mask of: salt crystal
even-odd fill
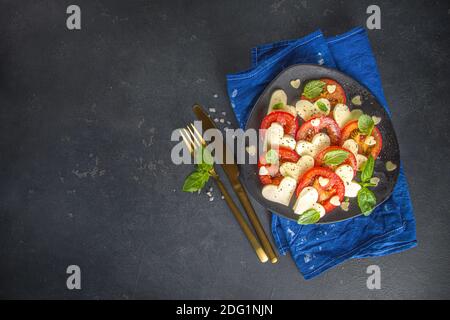
[[[224,123],[226,121],[224,119],[220,119],[220,123]]]
[[[216,111],[216,109],[214,108],[209,108],[209,112],[215,113]]]

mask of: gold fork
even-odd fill
[[[213,178],[222,194],[226,202],[230,208],[235,218],[249,241],[260,261],[264,263],[268,261],[268,257],[266,253],[262,247],[259,241],[255,236],[251,230],[248,224],[239,210],[237,206],[226,189],[220,178],[216,172],[213,167],[209,173]],[[199,148],[206,146],[206,143],[202,136],[195,126],[192,123],[186,127],[180,130],[180,132],[184,142],[188,148],[191,154],[195,154],[195,151]]]

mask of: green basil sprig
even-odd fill
[[[284,104],[282,102],[278,102],[280,103],[275,103],[277,104],[273,105],[272,110],[279,110],[284,108]]]
[[[364,114],[360,116],[358,120],[358,128],[360,131],[362,133],[366,135],[370,136],[375,125],[373,120],[372,117],[369,116],[365,114]]]
[[[328,108],[324,102],[320,101],[318,101],[317,104],[318,107],[321,111],[326,112],[328,111]]]
[[[328,152],[324,155],[323,162],[328,165],[338,165],[342,163],[342,162],[346,160],[349,154],[347,151],[341,150],[333,150]]]
[[[313,224],[319,221],[320,219],[320,214],[316,209],[312,209],[312,208],[308,210],[301,214],[297,222],[298,224],[305,225]]]
[[[373,192],[366,187],[364,187],[359,190],[357,197],[358,205],[360,208],[362,213],[366,216],[371,215],[372,211],[376,204],[376,198]]]
[[[368,182],[371,179],[373,175],[374,169],[374,165],[375,161],[371,154],[368,158],[368,159],[363,166],[361,174],[361,181],[364,183]]]
[[[322,92],[326,84],[325,82],[318,80],[313,80],[308,82],[305,86],[303,91],[303,95],[308,99],[314,99],[319,96]]]
[[[199,148],[194,156],[194,158],[197,164],[196,170],[193,172],[185,179],[182,190],[185,192],[195,192],[201,190],[205,185],[209,179],[211,175],[211,171],[213,167],[214,160],[210,152],[206,148],[202,147],[203,148]]]
[[[371,183],[370,180],[372,178],[374,170],[374,165],[375,161],[373,157],[369,155],[368,159],[363,166],[361,174],[361,182],[360,184],[362,188],[358,191],[357,197],[358,205],[362,213],[366,216],[370,215],[372,211],[376,204],[376,198],[374,193],[367,188],[370,187],[375,186],[375,184]]]

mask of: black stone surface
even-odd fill
[[[282,257],[277,265],[259,263],[220,196],[214,189],[215,201],[209,202],[206,194],[194,195],[181,193],[180,186],[191,168],[171,164],[170,155],[172,130],[194,119],[190,107],[195,101],[228,113],[226,118],[236,124],[226,97],[225,74],[249,68],[249,50],[253,45],[302,36],[320,28],[329,36],[365,23],[367,6],[373,1],[88,1],[2,1],[0,5],[0,298],[130,299],[137,298],[316,299],[341,298],[363,299],[450,298],[449,207],[449,85],[449,1],[377,1],[382,13],[382,29],[369,32],[391,109],[415,208],[419,246],[413,250],[381,258],[349,261],[311,281],[303,281],[290,257]],[[70,32],[66,27],[66,7],[77,3],[82,9],[82,30]],[[71,264],[80,265],[82,274],[82,290],[66,289],[66,267]],[[372,264],[380,265],[382,275],[382,290],[366,289],[366,267]],[[261,207],[256,206],[268,231],[268,219]]]

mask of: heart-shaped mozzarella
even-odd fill
[[[280,142],[280,146],[283,146],[288,148],[294,150],[296,145],[296,141],[295,138],[289,135],[284,135]]]
[[[386,166],[386,170],[390,172],[391,171],[392,171],[396,170],[397,166],[397,165],[390,161],[387,161],[385,165]]]
[[[373,136],[370,136],[366,137],[366,138],[364,143],[369,146],[372,146],[376,144],[376,141],[374,137]]]
[[[301,80],[299,79],[294,80],[290,81],[290,85],[294,88],[297,89],[299,88],[301,84]]]
[[[270,127],[266,130],[265,135],[265,149],[263,150],[267,150],[273,147],[279,146],[284,136],[284,130],[281,124],[277,123],[278,122],[273,122]]]
[[[331,94],[333,94],[334,93],[336,89],[336,85],[327,85],[327,91]]]
[[[364,112],[360,109],[353,109],[351,112],[351,116],[349,121],[358,120],[363,113]]]
[[[360,171],[362,170],[363,165],[367,162],[368,158],[363,155],[359,154],[358,154],[354,157],[356,157],[357,165],[357,170]]]
[[[375,125],[377,125],[381,122],[381,118],[380,117],[372,116],[372,120],[373,120]]]
[[[324,115],[328,115],[331,109],[331,104],[328,99],[322,98],[320,99],[319,99],[314,103],[314,107],[319,111],[317,112]],[[327,110],[326,111],[321,109],[319,106],[320,104],[323,106],[325,106]]]
[[[296,180],[290,177],[284,177],[279,186],[271,185],[267,185],[262,188],[262,194],[264,198],[270,201],[278,203],[285,205],[289,205],[290,200],[295,190],[296,184]]]
[[[351,113],[347,105],[343,104],[336,104],[333,111],[333,115],[334,119],[339,126],[341,128],[345,126],[345,125],[349,120],[351,116]]]
[[[360,184],[357,183],[352,181],[353,182],[349,182],[346,186],[345,184],[345,196],[350,198],[354,198],[357,197],[358,193],[361,188]]]
[[[354,97],[351,100],[352,104],[359,106],[363,105],[362,104],[362,100],[360,95],[358,95]]]
[[[349,150],[350,151],[356,156],[358,154],[358,150],[359,148],[357,142],[352,139],[348,139],[343,143],[342,147]]]
[[[286,106],[287,104],[287,96],[284,90],[278,89],[273,92],[269,103],[268,113],[271,113],[273,110],[273,106],[280,103],[284,105],[282,106]]]
[[[298,114],[304,121],[308,121],[308,120],[319,112],[314,105],[314,104],[307,100],[301,100],[296,103],[296,111]]]
[[[259,175],[264,176],[269,175],[269,171],[268,170],[265,166],[261,166],[259,170]]]
[[[378,186],[379,182],[380,182],[380,178],[378,177],[372,177],[369,182],[375,185],[374,186],[374,187]]]
[[[330,138],[324,133],[317,133],[313,138],[311,142],[306,141],[302,140],[298,141],[295,149],[297,153],[301,156],[308,155],[314,157],[321,151],[327,147],[330,146]]]
[[[281,110],[287,112],[291,114],[295,117],[297,116],[297,112],[295,107],[290,105],[285,105],[283,109]]]
[[[357,183],[352,181],[354,175],[354,171],[352,167],[349,165],[341,165],[336,169],[335,173],[340,177],[344,184],[345,188],[345,196],[348,197],[352,197],[350,198],[356,197],[358,192],[361,188],[361,186]]]
[[[335,172],[342,180],[344,183],[347,182],[351,182],[354,176],[354,172],[353,168],[349,165],[348,165],[345,164],[338,167]]]
[[[310,156],[305,155],[300,158],[297,163],[287,162],[283,163],[280,167],[280,173],[284,176],[288,176],[293,178],[297,181],[300,176],[307,170],[313,167],[314,165],[314,160],[315,159]]]
[[[305,187],[300,193],[294,205],[294,212],[299,215],[303,213],[312,207],[312,205],[318,201],[319,195],[316,189],[312,187]]]
[[[341,204],[339,197],[340,196],[334,196],[330,199],[330,203],[335,206],[340,206]]]
[[[322,177],[319,177],[318,179],[319,185],[323,187],[327,186],[330,180],[326,178]]]

